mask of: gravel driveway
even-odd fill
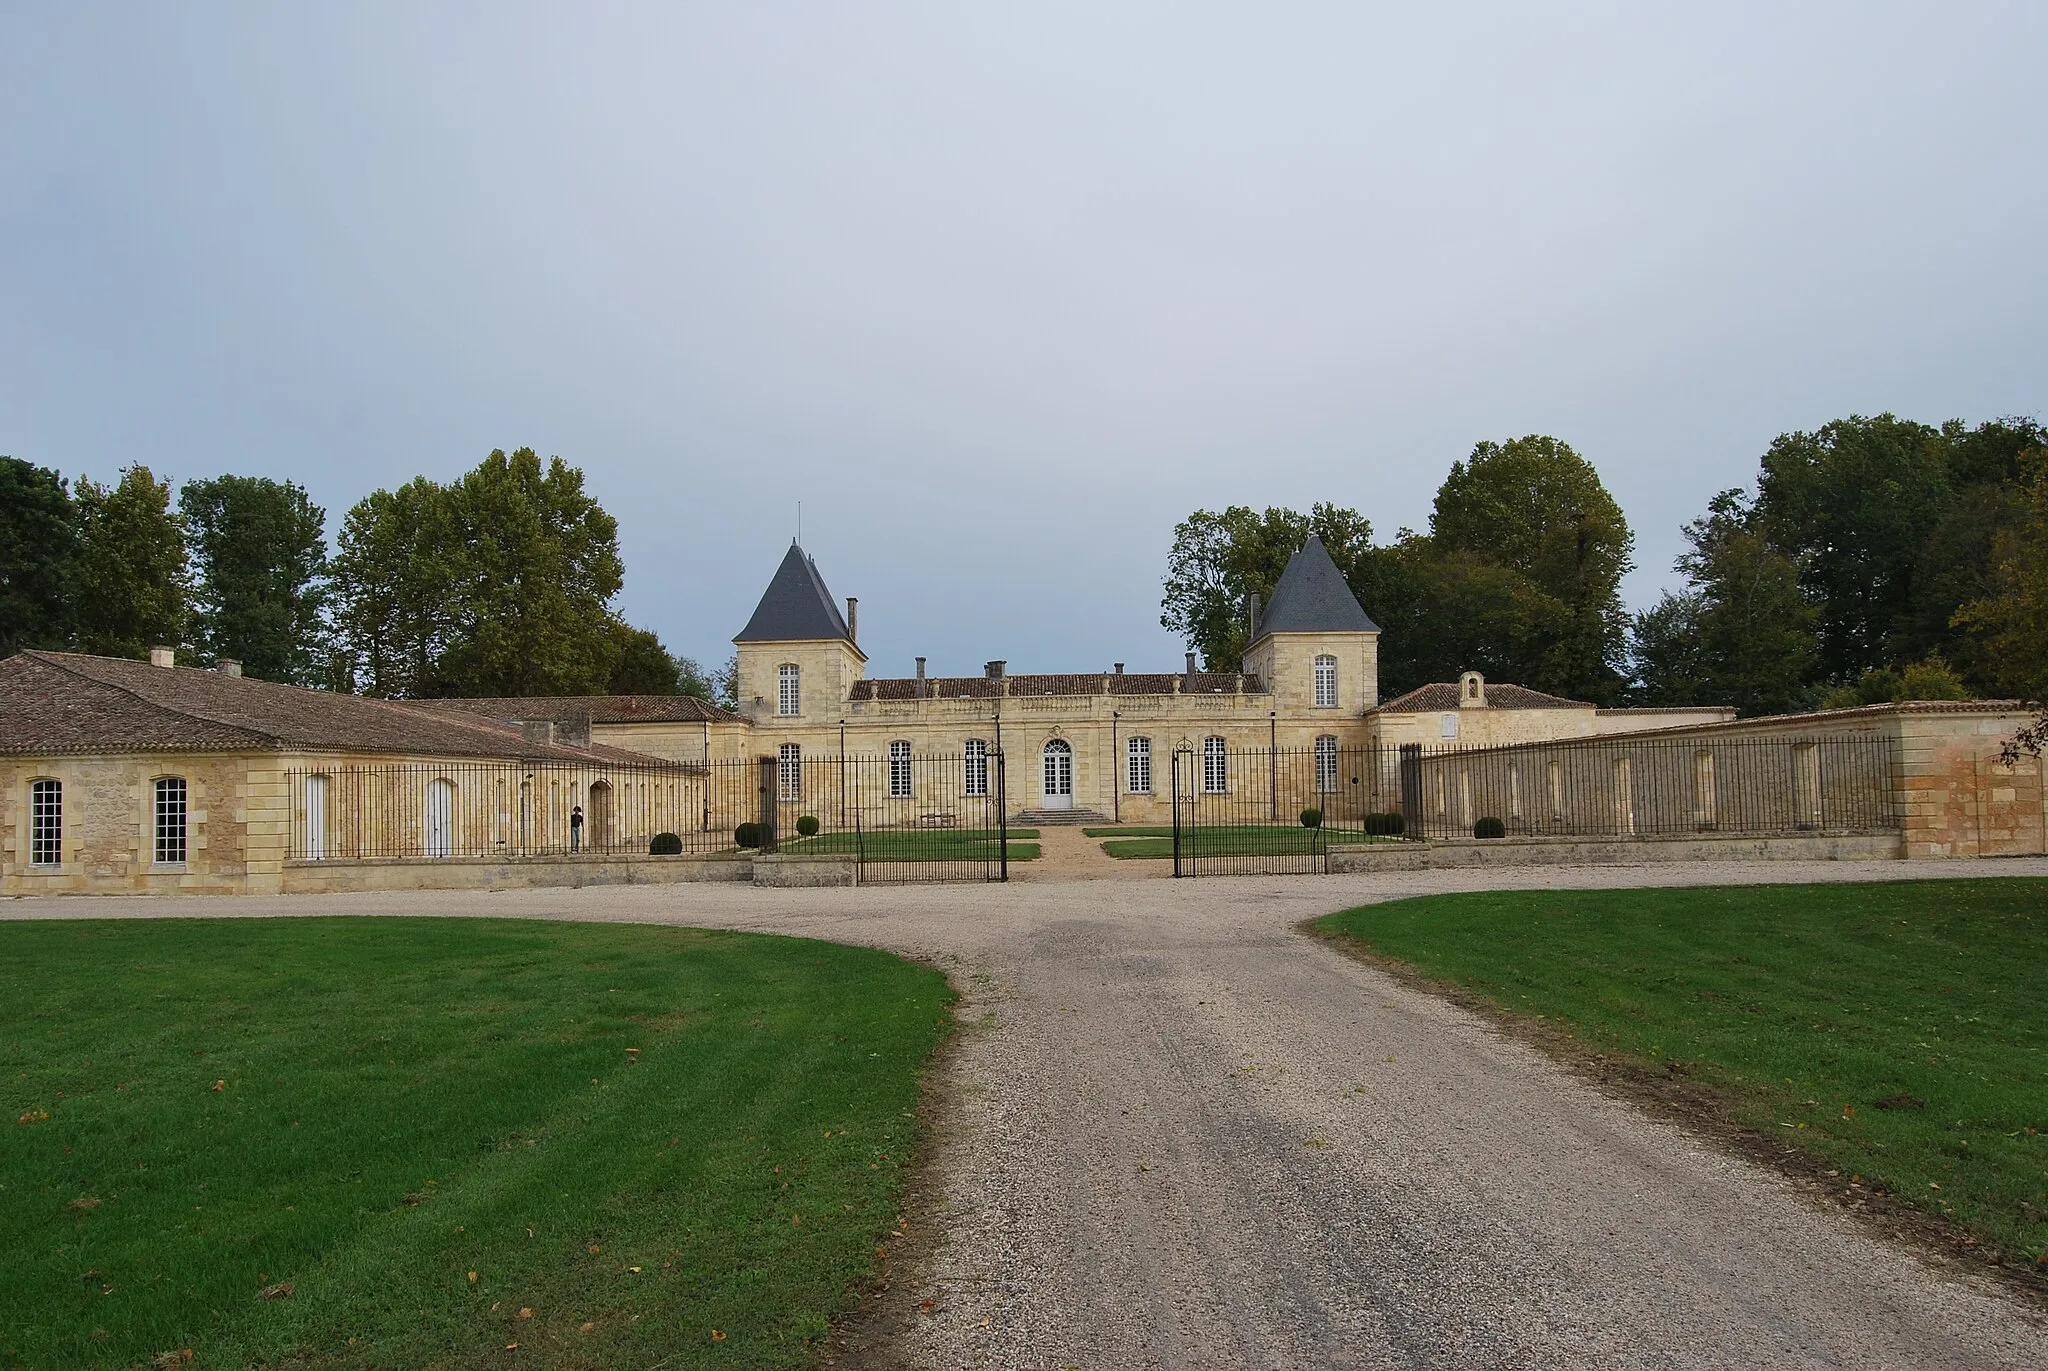
[[[1473,1017],[1303,937],[1298,921],[1353,904],[1449,889],[1813,881],[2048,872],[2048,860],[1989,863],[1754,864],[1276,879],[1151,880],[813,891],[681,886],[566,891],[194,900],[85,899],[0,901],[0,917],[361,912],[476,914],[672,922],[781,931],[888,947],[943,964],[966,996],[930,1217],[943,1228],[927,1272],[890,1290],[877,1328],[897,1330],[851,1355],[873,1365],[1016,1368],[1794,1366],[2036,1368],[2048,1365],[2048,1327],[2005,1295],[1938,1274],[1805,1199],[1793,1181],[1718,1152],[1606,1096]]]

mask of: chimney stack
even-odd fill
[[[1185,654],[1186,674],[1191,675],[1196,674],[1196,653],[1190,651]]]
[[[220,674],[232,677],[242,677],[242,665],[239,660],[228,658],[219,658],[216,662],[215,670]]]
[[[1113,671],[1115,675],[1123,675],[1125,672],[1125,664],[1121,662],[1113,663]]]
[[[172,668],[175,664],[175,650],[172,646],[151,646],[149,653],[149,662],[153,667],[164,668]]]
[[[926,659],[923,655],[915,658],[917,684],[915,693],[917,698],[925,698],[926,690],[924,683],[926,678]]]
[[[533,743],[552,744],[556,742],[556,722],[551,719],[525,719],[520,721],[522,735],[525,741]]]
[[[849,639],[854,645],[858,646],[858,598],[848,596],[846,603],[847,611],[846,616]]]
[[[992,679],[1003,679],[1006,674],[1006,660],[997,659],[985,663],[985,675]]]

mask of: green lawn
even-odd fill
[[[1197,856],[1228,855],[1296,855],[1322,851],[1329,847],[1399,840],[1365,835],[1362,831],[1324,827],[1319,840],[1315,832],[1297,825],[1199,826],[1191,830],[1184,852]],[[1084,836],[1109,838],[1101,844],[1106,853],[1115,858],[1140,859],[1171,858],[1173,850],[1171,827],[1126,826],[1084,828]]]
[[[781,851],[792,854],[849,855],[861,849],[868,861],[895,862],[945,860],[996,860],[1000,855],[1000,839],[997,830],[931,829],[927,830],[880,830],[858,835],[851,832],[822,833],[808,839],[793,836],[781,842]],[[1011,861],[1036,859],[1040,854],[1037,829],[1012,829],[1008,835],[1008,854]]]
[[[2048,879],[2005,879],[1826,886],[1523,892],[1436,896],[1372,906],[1327,917],[1317,926],[1483,996],[1518,1015],[1545,1018],[1600,1049],[1661,1070],[1675,1068],[1718,1089],[1734,1119],[1958,1224],[1980,1240],[2039,1264],[2048,1258]]]
[[[189,1347],[198,1367],[779,1367],[812,1365],[818,1340],[877,1264],[914,1141],[919,1072],[945,1032],[951,995],[939,974],[875,951],[766,936],[658,928],[458,919],[314,919],[0,922],[0,1367],[135,1367]]]

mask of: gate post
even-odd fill
[[[765,853],[773,853],[779,850],[776,824],[779,794],[778,757],[764,754],[759,760],[759,782],[758,809],[761,832],[761,843],[758,850]]]
[[[1006,883],[1008,879],[1006,762],[1003,750],[999,745],[995,751],[996,781],[995,787],[999,835],[999,879]]]
[[[1177,879],[1184,875],[1182,867],[1182,845],[1181,841],[1182,825],[1181,779],[1180,777],[1181,751],[1175,750],[1172,755],[1171,774],[1171,796],[1173,875]]]
[[[1413,838],[1423,838],[1422,826],[1424,815],[1422,787],[1422,746],[1418,744],[1401,744],[1399,750],[1400,799],[1406,836]]]

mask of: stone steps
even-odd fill
[[[1026,809],[1020,812],[1013,821],[1020,826],[1046,827],[1067,826],[1107,826],[1115,821],[1093,809],[1076,808],[1065,810]]]

